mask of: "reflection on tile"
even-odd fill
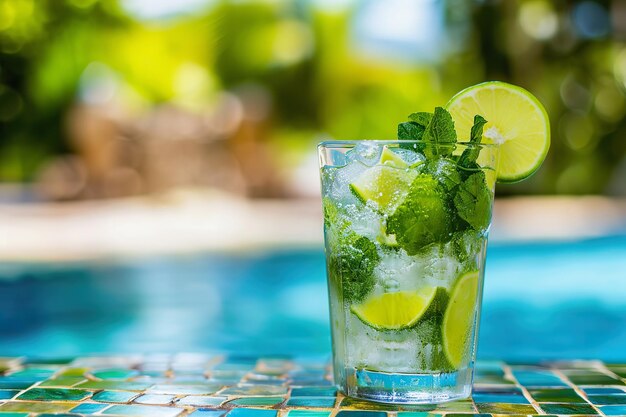
[[[235,408],[230,411],[227,415],[229,417],[277,417],[277,410],[264,409],[244,408]]]
[[[195,396],[186,396],[176,402],[177,405],[184,406],[209,407],[216,407],[220,406],[223,402],[227,400],[227,397],[203,396]]]
[[[227,403],[228,405],[243,406],[274,406],[280,404],[285,400],[281,397],[242,397],[237,399],[232,400]]]
[[[209,395],[213,394],[222,388],[222,385],[206,384],[189,385],[169,384],[158,384],[147,390],[149,393],[158,394],[185,395]]]
[[[134,416],[157,417],[175,417],[186,411],[182,408],[139,405],[114,405],[101,412],[102,415],[118,415],[130,417]]]
[[[166,405],[172,403],[175,398],[175,395],[157,394],[145,394],[133,399],[133,403],[139,404],[154,405]]]
[[[21,391],[18,390],[0,390],[0,400],[4,400],[13,398],[16,395]]]
[[[190,414],[190,416],[197,417],[220,417],[227,413],[227,410],[204,409],[198,409]]]
[[[238,386],[232,387],[220,392],[221,395],[227,395],[238,396],[243,395],[258,396],[287,395],[288,388],[283,386],[265,385],[259,385],[239,384]]]

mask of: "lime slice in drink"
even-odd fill
[[[475,317],[475,307],[477,298],[479,273],[476,271],[466,273],[460,277],[452,290],[442,325],[442,340],[444,353],[449,363],[453,369],[458,369],[461,364],[466,353]]]
[[[484,128],[483,139],[484,143],[494,143],[500,145],[497,178],[498,182],[510,183],[522,180],[533,174],[541,165],[545,158],[550,145],[550,128],[548,116],[543,106],[531,93],[520,87],[497,81],[490,81],[466,88],[454,96],[446,105],[455,122],[455,128],[460,141],[469,140],[474,117],[477,114],[482,116],[488,121]]]
[[[412,327],[420,321],[424,316],[430,316],[430,311],[438,311],[448,298],[446,289],[439,287],[425,287],[417,291],[403,291],[379,294],[366,299],[363,303],[351,306],[351,311],[368,326],[381,330],[398,330]]]
[[[396,168],[389,165],[376,165],[363,172],[350,186],[353,193],[363,202],[372,201],[376,203],[380,211],[384,213],[391,213],[395,208],[404,198],[408,193],[410,185],[417,175],[417,171]]]
[[[387,165],[393,167],[403,169],[410,167],[402,158],[402,157],[394,152],[386,146],[385,146],[382,151],[380,159],[379,164],[383,165]]]

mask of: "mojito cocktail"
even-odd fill
[[[346,395],[377,401],[397,403],[437,403],[466,397],[470,395],[480,312],[487,240],[491,219],[495,182],[499,179],[498,154],[505,146],[496,142],[508,133],[477,114],[473,115],[462,142],[452,116],[465,117],[462,105],[456,112],[437,107],[433,113],[413,113],[409,121],[398,125],[398,141],[332,141],[319,144],[321,170],[323,210],[333,349],[334,380]],[[506,172],[529,168],[522,163]]]

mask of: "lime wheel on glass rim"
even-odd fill
[[[550,145],[550,126],[548,116],[543,106],[535,96],[523,88],[499,81],[489,81],[466,88],[452,97],[446,106],[455,122],[455,129],[459,138],[469,137],[475,115],[480,115],[487,120],[483,135],[483,143],[499,145],[497,181],[503,183],[517,182],[527,178],[539,169],[545,158]]]

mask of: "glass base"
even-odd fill
[[[422,373],[418,374],[398,373],[387,373],[362,369],[346,368],[345,386],[341,387],[348,396],[376,402],[395,404],[435,404],[468,398],[471,393],[472,371],[470,367],[449,373]]]

